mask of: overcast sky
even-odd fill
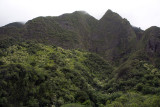
[[[77,10],[81,10],[85,11],[94,17],[98,19],[100,19],[108,9],[110,9],[115,12],[119,14],[124,18],[128,19],[132,25],[145,29],[149,28],[151,26],[159,26],[160,28],[160,0],[0,0],[0,26],[4,26],[6,24],[13,22],[19,21],[26,22],[26,21],[34,18],[40,16],[56,16],[60,15],[64,13],[69,13],[73,12]]]

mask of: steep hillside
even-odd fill
[[[131,26],[129,22],[116,13],[108,10],[100,20],[98,20],[83,11],[77,11],[69,14],[65,14],[55,17],[47,16],[49,17],[38,17],[28,21],[24,24],[17,22],[11,23],[0,28],[0,106],[5,107],[19,107],[23,106],[30,107],[104,107],[160,107],[160,28],[155,26],[151,27],[144,31],[139,28]]]
[[[54,106],[59,107],[63,105],[62,107],[68,107],[76,105],[81,107],[113,107],[117,105],[121,107],[136,105],[144,105],[144,107],[149,106],[160,105],[159,102],[160,98],[159,97],[160,91],[159,87],[160,73],[159,69],[155,68],[151,63],[141,60],[137,60],[141,58],[140,56],[135,56],[129,60],[132,62],[127,62],[122,65],[118,68],[113,67],[99,56],[95,54],[83,51],[75,50],[65,50],[59,47],[43,45],[44,44],[29,43],[31,42],[24,43],[24,42],[17,45],[13,45],[6,48],[1,48],[0,67],[0,105],[5,107],[6,106],[28,106],[35,107]]]
[[[88,49],[90,46],[90,37],[95,25],[96,25],[97,20],[88,14],[84,12],[78,11],[75,12],[70,14],[65,14],[58,17],[39,17],[30,21],[29,21],[25,24],[27,32],[25,33],[25,37],[28,39],[34,39],[38,41],[39,42],[50,44],[52,44],[63,47],[63,48],[70,49],[79,48],[88,50]]]
[[[155,26],[154,26],[152,27],[151,27],[144,32],[144,37],[143,35],[142,41],[146,50],[148,54],[154,56],[152,55],[156,55],[159,56],[160,54],[160,28]]]
[[[159,59],[160,55],[160,28],[155,26],[148,28],[144,33],[142,40],[140,41],[141,45],[148,56],[151,63],[155,66],[159,68],[160,68],[160,57]]]
[[[123,91],[130,90],[139,91],[143,93],[144,94],[159,94],[160,92],[160,87],[159,89],[160,84],[159,80],[160,80],[159,57],[159,45],[160,41],[159,40],[160,32],[160,28],[156,27],[152,27],[143,32],[142,30],[135,28],[133,29],[136,30],[136,35],[137,33],[142,36],[141,37],[136,39],[138,39],[138,42],[135,43],[135,46],[136,50],[131,53],[130,54],[124,63],[119,64],[115,71],[113,71],[114,76],[110,78],[111,80],[106,84],[106,88],[105,89],[109,91],[107,92]]]
[[[1,27],[0,28],[0,48],[4,48],[9,47],[9,46],[17,43],[18,42],[23,40],[23,36],[25,31],[24,26],[24,24],[17,22],[13,23],[11,23],[5,26]]]
[[[60,16],[56,17],[40,17],[33,19],[29,21],[22,27],[21,28],[17,27],[15,28],[22,32],[21,36],[19,37],[23,40],[27,40],[36,41],[42,43],[55,45],[67,49],[78,49],[78,48],[86,50],[97,53],[104,57],[106,59],[111,61],[112,62],[116,62],[120,60],[123,56],[125,56],[135,49],[135,45],[137,33],[139,37],[139,35],[136,31],[136,33],[128,21],[110,10],[108,10],[103,17],[99,20],[97,20],[91,16],[87,13],[82,11],[77,11],[70,14],[64,14]],[[13,34],[7,34],[7,36],[11,36],[11,38]],[[14,32],[19,33],[19,31],[14,30]],[[11,25],[17,25],[15,24],[8,24]],[[9,32],[7,31],[3,31],[7,33]],[[1,28],[4,29],[4,27]]]
[[[94,100],[91,96],[99,92],[96,90],[100,90],[103,85],[103,81],[107,80],[113,69],[114,68],[96,54],[89,53],[76,50],[65,50],[59,47],[48,46],[40,44],[30,43],[22,43],[18,45],[9,46],[11,47],[1,49],[0,66],[0,105],[3,106],[49,106],[54,105],[58,107],[63,104],[68,103],[82,103],[88,105],[97,105],[98,102]]]
[[[133,27],[132,27],[136,35],[137,40],[141,40],[144,33],[144,32],[141,28]]]
[[[103,56],[107,59],[113,61],[117,61],[125,55],[129,54],[134,49],[136,40],[136,35],[129,22],[125,19],[124,19],[116,13],[115,13],[110,10],[108,10],[105,14],[99,21],[96,31],[93,35],[93,48],[95,52]]]

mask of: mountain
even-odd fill
[[[15,27],[20,28],[24,26],[24,23],[20,22],[15,22],[8,24],[3,27]]]
[[[148,54],[153,55],[158,55],[159,57],[160,53],[159,54],[160,50],[160,28],[155,26],[151,27],[144,32],[144,35],[142,39],[143,43],[145,46],[145,48],[148,53]]]
[[[87,50],[90,45],[90,40],[91,32],[93,31],[94,27],[95,24],[96,26],[97,20],[85,12],[77,11],[70,14],[65,14],[58,17],[39,17],[30,21],[29,20],[26,24],[26,28],[27,32],[25,33],[25,37],[28,39],[34,39],[38,41],[39,42],[43,42],[49,44],[54,44],[58,46],[60,46],[67,49],[73,49],[78,48],[85,49]]]
[[[160,62],[159,58],[160,54],[160,28],[158,27],[154,26],[149,28],[144,32],[144,33],[143,37],[141,41],[141,45],[142,45],[149,58],[149,59],[153,64],[155,66],[159,68],[160,67],[159,62]]]
[[[103,17],[99,20],[98,20],[91,16],[87,13],[82,11],[77,11],[70,14],[64,14],[60,16],[56,17],[40,17],[33,19],[29,21],[24,25],[23,30],[21,28],[17,27],[16,28],[23,32],[21,38],[29,40],[33,40],[42,43],[50,44],[62,47],[66,49],[76,49],[78,48],[86,50],[97,53],[104,57],[106,59],[112,61],[116,59],[118,59],[118,60],[126,54],[130,53],[134,47],[134,42],[136,42],[136,35],[132,27],[129,22],[125,19],[124,19],[116,13],[115,13],[110,10],[108,10]],[[19,34],[15,34],[13,35],[17,35]],[[10,31],[5,31],[8,32]]]
[[[125,19],[124,19],[116,13],[115,13],[110,10],[108,10],[103,17],[99,20],[98,24],[97,29],[93,36],[93,48],[95,52],[101,55],[107,59],[110,60],[115,61],[119,61],[116,59],[119,59],[125,55],[129,54],[133,49],[135,45],[134,43],[136,42],[136,35],[132,27],[129,22]]]
[[[144,31],[137,27],[132,26],[127,19],[123,18],[118,14],[109,9],[99,21],[84,11],[76,11],[72,13],[65,14],[58,16],[37,17],[25,23],[17,22],[11,23],[0,28],[0,106],[4,107],[13,106],[17,107],[21,106],[40,107],[75,107],[134,107],[160,107],[160,93],[160,28],[155,26],[150,27]]]

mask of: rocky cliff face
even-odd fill
[[[159,57],[160,53],[160,28],[155,26],[154,26],[152,27],[151,27],[145,31],[142,39],[143,42],[142,42],[144,45],[145,49],[150,56],[155,56],[156,55],[157,56],[158,55]]]

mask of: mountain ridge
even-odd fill
[[[77,106],[84,107],[136,107],[160,107],[160,93],[160,28],[153,26],[144,31],[137,27],[133,27],[127,19],[123,18],[118,14],[110,10],[109,9],[99,21],[90,15],[82,11],[77,11],[70,14],[65,14],[54,17],[49,16],[47,17],[38,17],[28,21],[24,25],[18,22],[12,23],[0,28],[0,106],[4,107],[9,106],[19,106],[42,107],[46,106],[65,107]]]
[[[123,31],[126,32],[130,32],[132,31],[128,31],[122,30],[122,25],[125,26],[130,26],[130,30],[131,28],[130,24],[126,25],[125,24],[129,23],[126,19],[122,19],[118,14],[113,12],[109,9],[99,21],[87,13],[85,12],[80,11],[76,11],[70,14],[65,14],[55,17],[39,17],[29,21],[24,25],[24,33],[21,38],[30,39],[34,39],[39,42],[45,43],[46,42],[50,44],[55,44],[64,48],[81,48],[87,50],[91,50],[95,53],[98,49],[94,49],[94,42],[94,38],[102,38],[102,36],[101,35],[101,31],[105,31],[105,29],[109,29],[111,30],[108,32],[113,32],[113,33],[109,34],[102,34],[102,35],[107,36],[108,40],[110,41],[111,40],[108,39],[112,37],[110,36],[115,34],[112,30],[113,28],[115,32]],[[108,26],[106,26],[106,28],[103,27],[103,19],[107,20]],[[101,51],[97,53],[103,54],[105,54],[106,48],[102,48],[104,49],[99,49]],[[116,28],[114,25],[111,29],[111,25],[117,24],[117,25],[121,25],[121,28],[120,26]],[[101,29],[100,33],[96,34],[97,33],[99,29]],[[113,42],[117,42],[117,46],[119,43],[118,42],[120,41],[111,41]],[[95,33],[98,37],[94,37]],[[108,48],[112,48],[111,44]],[[117,40],[118,40],[118,34],[116,34],[117,36]],[[120,34],[121,37],[124,34]],[[105,43],[104,41],[104,45],[108,45]],[[106,17],[106,18],[103,17],[107,16]],[[114,16],[114,18],[111,17]],[[113,52],[109,53],[112,54],[112,53]],[[111,55],[107,56],[110,57],[110,56]],[[69,36],[64,36],[67,35]],[[96,47],[99,48],[101,47]]]

